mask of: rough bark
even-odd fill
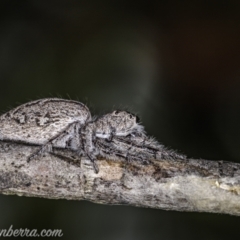
[[[67,155],[72,159],[76,158],[75,154],[70,151],[57,150],[55,155],[47,153],[28,163],[26,158],[34,151],[36,151],[37,146],[28,146],[17,143],[12,143],[0,142],[0,192],[3,194],[15,194],[22,196],[41,197],[55,199],[67,199],[88,200],[96,203],[107,204],[121,204],[142,207],[148,207],[169,210],[225,213],[235,215],[240,215],[240,164],[222,161],[213,161],[193,159],[183,160],[151,160],[149,164],[144,164],[137,161],[128,162],[123,160],[111,160],[99,159],[97,162],[100,172],[96,174],[91,163],[88,159],[84,159],[73,161],[68,161],[61,159],[60,155]]]

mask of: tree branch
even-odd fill
[[[59,156],[65,154],[71,159],[77,158],[73,152],[64,150],[55,150],[55,155],[47,153],[37,159],[27,163],[27,158],[32,152],[36,151],[37,146],[28,146],[18,143],[4,142],[0,142],[0,192],[3,194],[15,194],[22,196],[41,197],[55,199],[64,199],[87,200],[97,203],[108,204],[120,204],[143,207],[148,207],[169,210],[225,213],[236,215],[240,215],[240,164],[221,161],[193,160],[151,160],[149,164],[144,164],[139,161],[128,162],[124,160],[110,160],[102,159],[97,161],[99,168],[99,173],[95,174],[92,164],[87,158],[80,161],[63,161]]]

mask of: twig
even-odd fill
[[[123,160],[108,160],[102,159],[97,161],[99,168],[99,173],[95,174],[92,164],[88,159],[77,160],[75,155],[72,151],[55,150],[55,155],[47,153],[39,158],[27,163],[27,158],[32,152],[36,151],[37,146],[28,146],[17,143],[5,142],[0,142],[0,192],[3,194],[15,194],[22,196],[41,197],[55,199],[67,199],[88,200],[96,203],[109,204],[121,204],[142,207],[148,207],[169,210],[225,213],[236,215],[240,215],[240,164],[221,161],[193,160],[152,160],[146,165],[137,161],[128,162]],[[63,161],[57,154],[63,154],[77,161]]]

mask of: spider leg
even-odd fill
[[[66,128],[51,139],[49,141],[34,152],[28,157],[27,162],[29,162],[38,156],[41,155],[46,152],[50,152],[50,154],[53,150],[53,148],[56,144],[60,144],[62,148],[72,148],[66,145],[74,139],[72,138],[78,138],[78,132],[79,122],[74,122],[70,124],[66,127]]]
[[[92,163],[94,168],[95,173],[97,174],[99,171],[98,165],[96,164],[95,159],[96,161],[95,157],[93,157],[88,154],[87,155],[88,157]]]

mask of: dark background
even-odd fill
[[[172,0],[158,1],[136,1],[132,0],[112,1],[96,1],[52,0],[48,1],[0,0],[0,111],[4,112],[11,108],[27,101],[45,97],[56,97],[71,98],[86,103],[94,114],[101,114],[116,108],[127,108],[139,115],[148,133],[154,136],[162,143],[191,157],[218,160],[240,161],[240,34],[240,1],[176,1]],[[205,213],[185,213],[120,206],[105,206],[82,201],[52,200],[0,195],[0,228],[12,228],[63,229],[64,239],[132,240],[153,239],[233,239],[239,237],[240,218],[231,216]]]

